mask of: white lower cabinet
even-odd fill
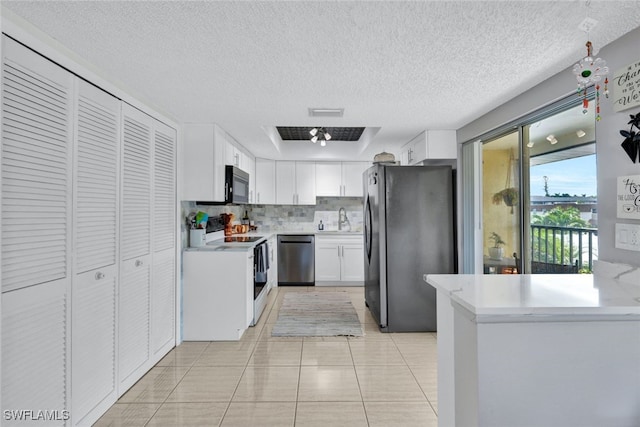
[[[188,250],[183,253],[183,337],[185,341],[239,340],[250,325],[253,319],[253,248],[246,251],[234,251]]]
[[[348,282],[364,280],[364,265],[363,244],[361,235],[354,236],[342,235],[316,235],[315,242],[315,282],[332,281],[341,281]]]
[[[273,234],[268,240],[269,256],[269,262],[268,279],[269,288],[277,287],[278,283],[278,270],[277,247],[277,235]]]

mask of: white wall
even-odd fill
[[[632,220],[616,220],[616,177],[624,175],[640,175],[640,164],[632,162],[620,146],[623,140],[619,133],[622,128],[628,130],[629,114],[640,114],[640,108],[636,107],[617,113],[613,111],[611,101],[602,97],[601,102],[601,121],[596,123],[596,137],[597,145],[599,260],[640,266],[640,253],[614,248],[615,222],[632,223],[640,223]],[[481,135],[506,123],[523,116],[555,101],[575,93],[577,83],[570,67],[458,130],[457,137],[459,144],[476,139]],[[610,78],[620,68],[640,59],[640,27],[597,51],[597,56],[605,59],[610,70]]]

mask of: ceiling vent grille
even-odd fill
[[[308,108],[310,118],[311,117],[343,117],[344,112],[344,108]]]

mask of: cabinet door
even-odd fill
[[[410,163],[410,156],[411,148],[407,146],[404,146],[400,154],[400,164],[403,165],[409,165]]]
[[[256,203],[256,176],[255,159],[249,156],[245,155],[245,164],[244,168],[245,172],[249,173],[250,178],[249,179],[249,203],[253,204]]]
[[[428,152],[427,154],[429,159],[457,159],[457,139],[455,130],[434,130],[428,132],[429,137],[428,142]]]
[[[410,164],[416,164],[423,161],[428,158],[426,134],[418,137],[415,141],[412,148],[411,155],[411,160]]]
[[[316,239],[315,250],[315,281],[341,281],[340,274],[340,246],[335,242],[323,242],[319,239]]]
[[[182,199],[194,201],[198,200],[207,201],[223,201],[214,198],[214,185],[218,185],[224,186],[224,175],[220,179],[223,181],[216,181],[214,162],[214,125],[196,125],[190,124],[183,127],[182,175]]]
[[[237,167],[236,156],[236,152],[235,148],[232,143],[228,140],[227,140],[225,135],[224,139],[225,139],[224,145],[225,149],[224,151],[225,159],[225,165],[232,165]]]
[[[3,35],[2,94],[2,115],[1,192],[2,292],[9,291],[33,285],[68,278],[69,263],[71,190],[72,104],[73,77],[68,72]]]
[[[150,318],[149,320],[150,304],[149,298],[150,292],[150,256],[146,256],[128,260],[122,263],[120,269],[120,289],[118,301],[118,365],[119,391],[120,395],[138,380],[147,370],[150,357],[149,350]]]
[[[296,162],[296,204],[305,205],[316,205],[316,185],[315,162]]]
[[[91,424],[117,397],[115,370],[116,310],[119,188],[120,100],[83,81],[78,80],[78,95],[76,105],[77,122],[75,140],[73,245],[74,253],[74,276],[72,280],[71,321],[72,328],[71,345],[72,355],[71,359],[73,424]],[[96,220],[97,213],[101,219]]]
[[[295,194],[296,172],[296,164],[292,161],[276,161],[276,204],[291,205],[295,204]],[[264,203],[261,200],[260,203]]]
[[[363,197],[363,172],[371,165],[367,162],[346,162],[342,164],[342,196],[349,197]]]
[[[256,192],[255,203],[262,204],[276,204],[276,161],[271,160],[256,158],[255,163],[255,178]]]
[[[343,244],[341,248],[341,263],[340,267],[341,273],[341,281],[364,281],[364,251],[362,243],[350,243],[348,244]]]
[[[121,221],[121,260],[127,260],[150,254],[152,211],[151,213],[151,137],[152,118],[127,104],[123,104],[122,184]]]
[[[342,195],[342,166],[340,162],[317,162],[315,167],[316,171],[316,196],[323,197],[337,197]]]

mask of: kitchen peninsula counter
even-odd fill
[[[425,275],[423,279],[437,290],[438,324],[438,389],[439,425],[490,426],[640,426],[640,286],[637,280],[591,275],[565,275]]]

